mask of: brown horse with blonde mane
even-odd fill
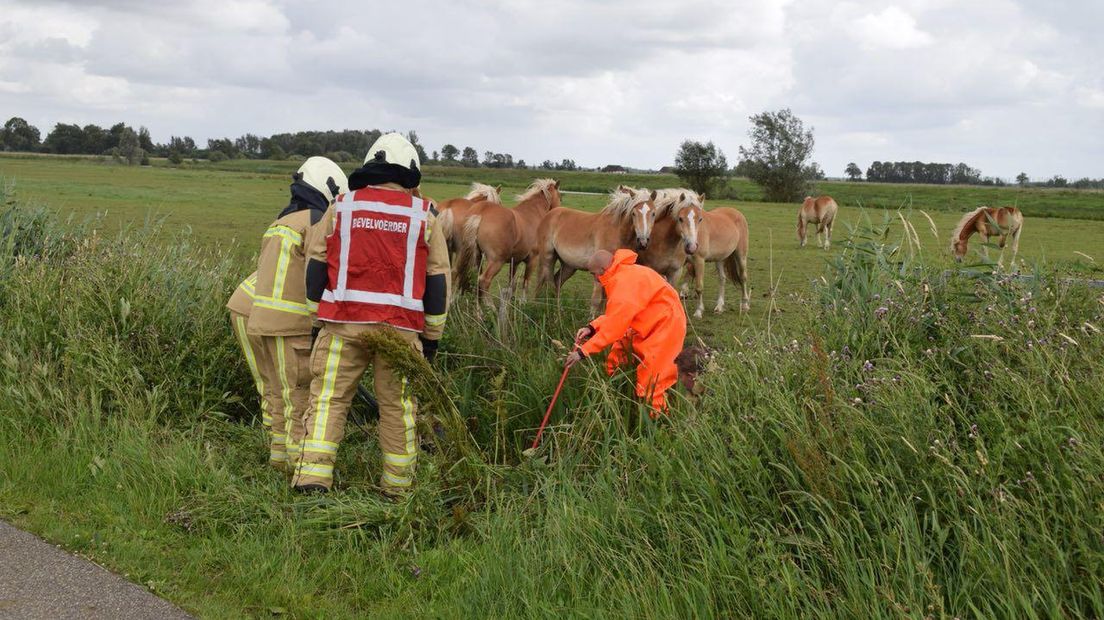
[[[704,217],[704,213],[698,195],[690,190],[682,189],[662,189],[655,192],[656,221],[647,248],[638,252],[638,263],[649,267],[661,274],[673,285],[677,286],[689,258],[699,251],[699,236]]]
[[[1006,239],[1011,238],[1012,260],[1014,261],[1017,254],[1020,235],[1023,223],[1023,216],[1020,210],[1012,206],[997,208],[983,206],[961,217],[951,236],[951,250],[956,261],[961,262],[968,249],[968,240],[974,233],[978,234],[983,244],[987,243],[990,236],[999,236],[999,247],[1003,249],[1006,244]]]
[[[458,262],[459,240],[468,214],[474,205],[480,202],[489,202],[501,205],[501,186],[496,187],[481,183],[473,182],[468,193],[463,197],[444,200],[438,206],[441,228],[448,242],[450,257],[450,263],[453,267],[452,280],[454,284],[465,290],[470,288],[470,280],[457,270]]]
[[[505,208],[501,204],[485,201],[474,204],[469,211],[461,232],[457,271],[462,274],[474,263],[482,259],[486,262],[478,281],[478,301],[484,303],[492,280],[504,265],[509,265],[509,287],[513,287],[517,266],[525,265],[523,288],[528,286],[531,269],[532,250],[535,246],[537,228],[542,218],[551,210],[560,207],[559,181],[552,179],[538,179],[532,183],[525,192],[517,197],[518,204],[512,208]]]
[[[815,198],[807,196],[799,210],[797,232],[801,247],[805,247],[807,238],[806,229],[807,224],[816,224],[817,228],[815,234],[818,248],[830,249],[832,226],[839,206],[830,196],[822,195]],[[823,242],[821,238],[822,232],[824,236]]]
[[[701,319],[704,309],[704,281],[705,263],[710,262],[716,263],[719,282],[718,299],[713,311],[719,313],[724,312],[726,276],[740,284],[742,292],[740,311],[750,310],[750,295],[747,262],[749,242],[749,230],[747,221],[741,212],[734,208],[720,207],[704,212],[698,232],[698,248],[689,261],[694,278],[694,288],[698,303],[693,317]],[[704,195],[697,200],[700,207],[704,202]]]
[[[586,212],[562,207],[550,210],[540,223],[534,252],[538,277],[536,287],[538,292],[552,281],[558,297],[562,284],[578,270],[586,269],[589,258],[598,250],[614,251],[623,248],[645,248],[649,245],[652,229],[656,221],[655,192],[622,186],[610,193],[607,205],[599,212]],[[601,300],[602,288],[596,285],[592,297],[592,308],[596,309]],[[558,263],[560,267],[553,277],[553,270]]]

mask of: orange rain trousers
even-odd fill
[[[634,357],[637,361],[636,395],[651,404],[653,416],[668,409],[665,392],[678,381],[678,372],[674,360],[682,350],[686,333],[686,315],[677,291],[653,269],[634,264],[638,255],[629,250],[617,250],[610,266],[599,278],[607,296],[606,313],[590,323],[595,332],[580,348],[588,356],[612,346],[605,369],[611,374]]]

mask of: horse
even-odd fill
[[[440,216],[441,229],[448,242],[450,258],[450,263],[453,267],[452,280],[462,289],[466,290],[470,288],[470,282],[465,274],[457,271],[459,245],[458,241],[461,235],[468,214],[476,203],[485,201],[501,205],[501,186],[496,187],[481,183],[473,182],[468,193],[464,197],[447,199],[438,204],[438,209]]]
[[[561,207],[550,210],[540,223],[534,254],[537,259],[537,291],[542,290],[552,280],[557,297],[564,282],[578,270],[586,268],[589,259],[596,250],[614,251],[623,248],[647,248],[657,215],[654,200],[657,193],[644,189],[636,189],[621,185],[609,194],[607,205],[599,213],[585,212]],[[596,285],[592,294],[592,311],[601,304],[602,288]],[[558,261],[559,269],[553,278],[553,271]]]
[[[1018,251],[1018,246],[1023,223],[1022,211],[1013,206],[997,208],[982,206],[965,215],[960,219],[951,236],[951,250],[957,262],[961,262],[967,251],[969,237],[976,233],[980,236],[982,243],[988,243],[988,236],[999,235],[999,248],[1005,248],[1007,238],[1011,237],[1012,260],[1014,261]]]
[[[661,274],[673,285],[677,286],[689,257],[696,253],[699,247],[699,235],[703,218],[703,211],[699,196],[690,190],[680,189],[662,189],[656,191],[654,200],[656,212],[656,219],[648,246],[638,252],[638,263],[649,267]]]
[[[703,218],[699,226],[697,251],[692,254],[690,261],[691,270],[694,276],[694,288],[698,302],[694,317],[701,318],[704,310],[704,275],[706,262],[716,262],[719,282],[718,299],[714,309],[715,314],[724,312],[726,275],[741,285],[742,293],[740,311],[750,310],[750,296],[747,263],[749,233],[747,221],[741,212],[733,208],[721,207],[702,212]],[[705,200],[703,195],[697,203],[702,206]]]
[[[807,238],[806,231],[806,223],[817,224],[816,237],[818,247],[830,249],[832,227],[838,208],[837,204],[830,196],[822,195],[815,198],[808,196],[804,199],[798,215],[797,233],[800,243],[800,247],[805,247]],[[825,234],[823,244],[820,237],[821,233]]]
[[[530,265],[538,226],[541,220],[550,210],[560,207],[559,181],[552,179],[538,179],[533,182],[525,192],[517,197],[517,205],[511,209],[490,201],[482,201],[473,205],[469,211],[461,232],[457,265],[458,273],[465,273],[470,266],[481,258],[487,262],[478,279],[478,303],[485,302],[491,282],[504,265],[509,264],[509,287],[513,287],[517,266],[524,265],[523,292],[527,286],[531,273]]]

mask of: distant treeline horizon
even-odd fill
[[[171,136],[167,143],[154,143],[146,127],[133,128],[122,121],[106,128],[93,124],[83,125],[59,123],[43,138],[40,130],[20,117],[11,117],[0,131],[0,151],[109,156],[133,164],[148,163],[148,157],[165,157],[175,164],[187,159],[205,159],[216,161],[239,159],[297,160],[320,154],[341,163],[360,161],[367,149],[383,132],[377,129],[365,130],[352,129],[277,133],[267,137],[246,133],[238,138],[209,138],[204,149],[190,136]],[[864,172],[856,163],[849,163],[841,177],[853,181],[925,184],[956,184],[1002,186],[1011,184],[1080,189],[1104,189],[1104,178],[1094,179],[1086,177],[1071,181],[1059,174],[1042,181],[1032,182],[1026,173],[1020,173],[1014,180],[982,175],[982,171],[965,163],[886,161],[875,160]],[[406,135],[414,145],[423,161],[439,165],[478,168],[511,168],[560,171],[587,170],[568,158],[531,165],[509,153],[483,151],[482,158],[475,147],[446,144],[428,153],[415,131],[407,131]],[[670,164],[653,170],[610,164],[590,170],[609,172],[640,171],[671,172]],[[747,162],[741,161],[730,172],[744,177]]]

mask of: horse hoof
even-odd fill
[[[741,312],[746,312],[750,311],[750,304],[748,303],[742,303],[740,307]]]
[[[724,306],[718,306],[714,308],[713,312],[716,314],[722,314],[724,310]]]
[[[699,310],[696,310],[693,316],[696,319],[701,319],[703,315],[703,313],[702,309],[697,309]]]

